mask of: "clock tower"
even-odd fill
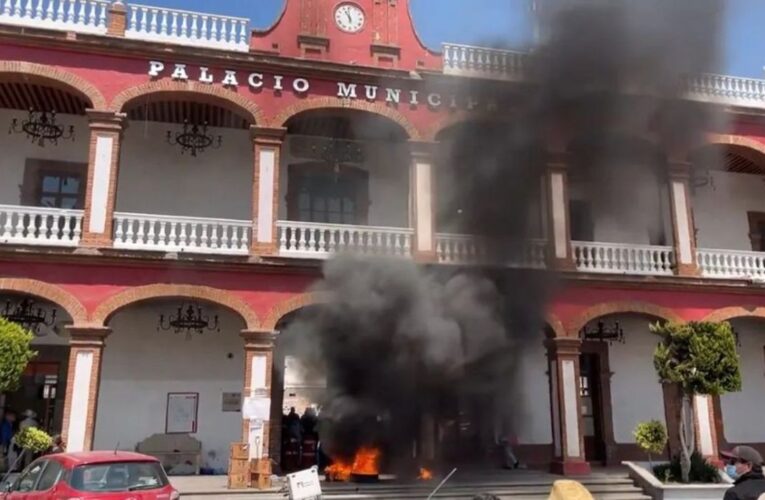
[[[285,56],[319,60],[346,64],[408,70],[440,68],[440,58],[437,53],[425,47],[417,35],[411,16],[409,0],[286,0],[281,15],[275,24],[266,31],[256,32],[253,41],[253,49]]]

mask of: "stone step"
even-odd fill
[[[468,500],[480,492],[491,492],[500,497],[521,500],[543,500],[548,497],[552,483],[548,480],[528,484],[504,483],[500,484],[472,483],[465,483],[446,486],[434,497],[440,500]],[[358,487],[348,485],[334,486],[330,488],[323,487],[323,500],[330,500],[409,499],[413,500],[427,498],[435,485],[428,488],[400,485],[366,485]],[[590,481],[586,486],[596,500],[651,500],[627,479],[602,483]],[[284,500],[287,494],[275,492],[228,491],[226,497],[241,500]],[[210,499],[210,494],[192,494],[183,493],[184,500],[195,500]]]

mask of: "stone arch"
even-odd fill
[[[379,115],[392,121],[402,127],[407,134],[409,140],[422,140],[422,134],[405,116],[391,107],[379,103],[362,100],[353,100],[343,99],[333,96],[305,99],[283,109],[271,122],[271,127],[286,127],[287,122],[293,117],[306,111],[326,109],[349,109],[367,112]]]
[[[437,141],[440,135],[451,128],[476,122],[485,119],[486,115],[476,111],[459,110],[446,114],[436,121],[428,130],[426,136],[426,140],[433,141]]]
[[[765,143],[743,136],[728,134],[710,133],[706,135],[706,143],[698,145],[701,147],[708,145],[719,145],[736,146],[752,150],[765,157]]]
[[[280,319],[288,314],[308,306],[327,302],[328,298],[326,294],[317,292],[307,292],[293,296],[278,303],[272,307],[263,322],[263,329],[269,331],[275,331]]]
[[[78,75],[47,65],[39,64],[23,61],[0,61],[0,78],[4,75],[30,75],[38,78],[42,80],[47,80],[59,85],[65,87],[67,91],[83,96],[89,103],[92,108],[98,110],[107,110],[107,102],[103,95],[92,83]]]
[[[247,330],[260,330],[260,323],[258,317],[248,304],[238,297],[228,291],[205,286],[172,284],[152,284],[123,290],[103,301],[91,314],[90,321],[93,325],[105,326],[109,319],[118,311],[130,305],[154,299],[171,298],[186,298],[204,301],[222,306],[238,314],[245,322]]]
[[[732,306],[715,310],[702,319],[703,321],[718,322],[727,321],[738,318],[761,318],[765,319],[765,307],[761,306]]]
[[[211,102],[230,109],[239,113],[251,123],[260,125],[266,122],[261,109],[251,100],[233,90],[218,86],[208,85],[193,81],[178,81],[167,79],[148,82],[126,89],[113,98],[110,108],[115,112],[122,112],[128,103],[143,96],[154,94],[169,94],[188,93],[196,95]]]
[[[671,309],[654,304],[645,302],[633,301],[616,301],[618,302],[601,303],[587,309],[569,322],[566,328],[566,332],[569,337],[577,336],[579,331],[588,323],[596,318],[613,314],[626,313],[633,313],[656,317],[667,321],[680,322],[684,321],[676,312]]]
[[[86,309],[80,301],[72,294],[57,286],[36,280],[20,278],[0,278],[0,292],[7,292],[25,294],[49,301],[64,309],[71,318],[74,324],[79,324],[86,321],[87,317],[87,313]]]
[[[545,317],[546,326],[551,330],[555,338],[564,337],[566,336],[566,330],[563,325],[560,319],[555,315],[551,313],[547,313]]]

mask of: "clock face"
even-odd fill
[[[359,6],[349,3],[339,5],[335,12],[335,20],[338,27],[345,32],[354,33],[359,32],[363,27],[365,21],[365,17],[364,13]]]

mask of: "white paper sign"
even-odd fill
[[[242,411],[242,415],[243,419],[253,419],[266,421],[270,421],[270,416],[271,402],[270,398],[254,397],[249,397],[244,400]]]
[[[198,393],[169,393],[167,400],[166,429],[165,433],[196,433],[197,427]]]
[[[312,468],[287,475],[289,494],[290,500],[302,500],[317,499],[321,498],[322,493],[318,473],[317,466]]]

